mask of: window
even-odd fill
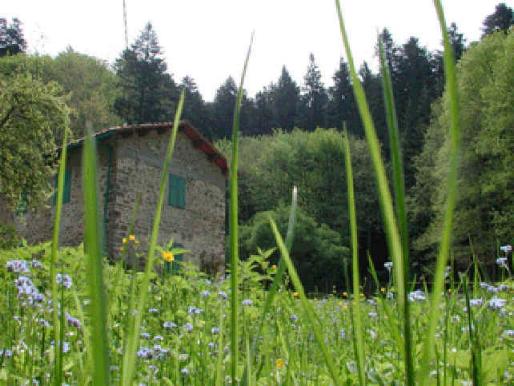
[[[177,208],[185,209],[186,183],[185,178],[172,174],[170,174],[169,179],[169,190],[168,205]]]
[[[66,168],[65,173],[64,179],[63,194],[63,204],[65,204],[69,202],[71,198],[71,181],[72,177],[70,168]],[[57,197],[58,178],[58,174],[57,173],[54,179],[54,187],[55,189],[53,197],[53,205],[56,205]]]

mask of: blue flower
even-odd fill
[[[192,332],[193,328],[193,325],[192,324],[188,322],[189,323],[187,323],[183,326],[186,331],[188,332]]]
[[[6,262],[6,267],[9,272],[20,273],[27,273],[30,271],[27,262],[24,260],[10,260]]]
[[[218,327],[212,327],[211,332],[211,333],[215,335],[218,334],[219,334],[220,330],[220,328]]]
[[[250,299],[245,299],[242,301],[242,305],[245,306],[251,306],[253,303],[254,302]]]
[[[56,280],[57,284],[61,285],[65,288],[67,289],[71,288],[72,284],[72,280],[70,276],[68,274],[64,274],[58,273],[56,276]]]
[[[163,323],[163,327],[167,329],[172,329],[177,327],[177,326],[174,322],[170,321],[166,321]]]
[[[200,294],[201,296],[201,297],[205,298],[209,297],[210,293],[211,292],[207,290],[203,290],[203,292],[202,290]]]
[[[137,356],[142,359],[151,359],[152,357],[152,350],[146,347],[141,347],[137,352]]]

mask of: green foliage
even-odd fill
[[[483,36],[499,31],[507,32],[512,25],[514,25],[514,12],[512,8],[508,6],[504,3],[498,3],[495,8],[495,12],[489,15],[484,19],[483,26]]]
[[[312,131],[318,127],[325,127],[326,109],[328,98],[327,93],[321,78],[321,73],[315,61],[314,55],[311,53],[309,57],[309,63],[306,74],[304,78],[304,85],[302,89],[302,94],[300,98],[298,110],[298,126],[310,131]]]
[[[54,58],[49,56],[27,55],[19,55],[2,58],[0,62],[0,77],[7,80],[12,79],[13,74],[31,74],[33,78],[45,83],[54,82],[58,83],[66,96],[64,100],[70,109],[70,127],[75,138],[84,136],[88,125],[95,131],[121,123],[120,119],[114,112],[114,100],[118,93],[116,75],[110,70],[105,62],[97,58],[76,52],[69,48]]]
[[[459,184],[459,193],[454,230],[454,243],[456,260],[461,266],[467,264],[469,256],[475,252],[486,265],[493,265],[495,257],[490,252],[496,248],[497,243],[511,241],[510,225],[514,220],[514,202],[512,195],[514,176],[512,166],[514,160],[512,150],[514,115],[511,107],[514,103],[512,91],[513,87],[514,59],[513,55],[514,39],[512,34],[497,33],[486,37],[479,43],[470,48],[464,55],[458,69],[458,85],[461,102],[462,149]],[[411,203],[411,210],[416,216],[417,228],[426,230],[415,240],[419,251],[432,251],[439,238],[443,199],[445,195],[444,172],[448,159],[448,133],[449,111],[440,103],[435,105],[432,122],[426,134],[424,148],[416,163],[418,180]],[[424,256],[434,256],[424,252]]]
[[[23,33],[20,20],[16,18],[12,19],[11,23],[8,23],[6,19],[2,17],[0,20],[0,57],[15,55],[20,53],[25,52],[27,45]]]
[[[116,61],[114,66],[118,77],[120,92],[115,102],[115,110],[125,123],[141,123],[166,121],[170,119],[169,112],[174,110],[175,103],[178,93],[176,85],[172,77],[167,71],[167,66],[164,60],[158,41],[157,35],[151,24],[147,23],[140,35],[130,49],[126,49]]]
[[[291,255],[304,287],[309,291],[317,291],[330,292],[334,286],[343,289],[342,259],[350,257],[349,249],[343,246],[340,234],[332,230],[324,224],[320,224],[299,208],[297,212],[295,231],[295,241],[292,246]],[[274,210],[257,213],[247,225],[241,226],[240,236],[242,256],[247,256],[257,252],[258,248],[268,249],[275,246],[275,239],[269,227],[269,217],[273,218],[276,223],[281,234],[286,234],[289,218],[289,207],[281,206]]]
[[[0,195],[7,205],[14,208],[22,194],[28,206],[34,206],[44,201],[50,189],[49,181],[53,171],[53,157],[56,147],[55,139],[61,137],[64,131],[68,126],[68,109],[62,95],[62,89],[54,81],[46,84],[28,74],[17,74],[7,79],[0,78],[0,162],[2,166],[0,172]]]
[[[15,226],[6,224],[0,224],[0,250],[13,248],[19,245],[21,240],[16,231]]]
[[[344,147],[341,133],[333,129],[319,129],[311,133],[296,129],[289,133],[276,130],[272,136],[250,137],[242,137],[240,143],[240,218],[242,222],[248,221],[255,213],[274,209],[281,204],[288,205],[290,198],[290,192],[293,186],[298,186],[299,196],[299,206],[318,223],[323,223],[344,236],[346,241],[348,219],[346,187],[344,168]],[[367,249],[374,251],[378,246],[373,242],[381,236],[379,209],[369,155],[365,141],[350,136],[350,144],[353,156],[357,212],[363,252]],[[230,143],[226,141],[216,143],[226,155],[230,155],[229,147]]]

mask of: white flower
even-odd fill
[[[389,261],[385,263],[384,264],[384,268],[385,268],[390,272],[393,266],[393,262]]]
[[[504,245],[500,247],[500,250],[504,252],[505,253],[512,252],[512,246],[507,244],[508,245]]]
[[[483,300],[482,298],[478,298],[476,299],[470,299],[470,306],[475,307],[477,307],[482,306],[483,302]]]
[[[422,301],[426,300],[426,296],[424,292],[420,290],[415,290],[417,291],[410,292],[408,296],[409,301],[413,302],[416,301]]]

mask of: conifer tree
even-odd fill
[[[326,110],[328,99],[326,90],[321,79],[321,73],[315,61],[314,55],[310,54],[309,59],[309,63],[306,74],[304,78],[304,85],[302,89],[303,92],[300,98],[299,121],[299,126],[307,130],[311,131],[318,127],[326,127]]]

